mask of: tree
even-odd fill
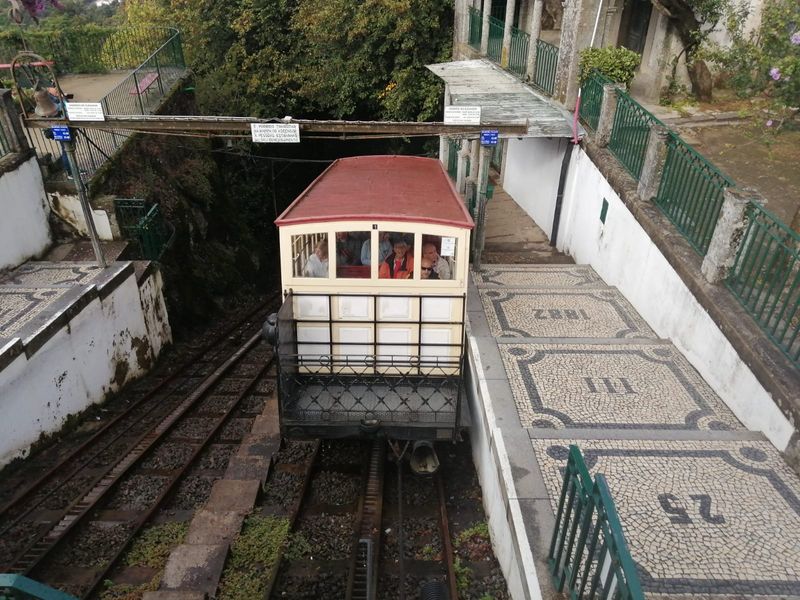
[[[704,60],[695,56],[696,52],[731,8],[731,0],[652,0],[654,7],[668,18],[670,23],[674,26],[683,46],[682,52],[673,59],[672,75],[674,79],[680,55],[684,54],[694,94],[701,100],[710,100],[712,83],[710,72]]]

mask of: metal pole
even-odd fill
[[[92,211],[82,179],[75,155],[75,140],[72,139],[64,144],[70,169],[72,172],[78,193],[83,213],[97,262],[101,268],[105,268],[107,265],[100,243],[92,215]]]

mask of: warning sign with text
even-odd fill
[[[259,143],[300,143],[299,124],[267,123],[251,123],[251,127],[252,141]]]

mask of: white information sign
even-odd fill
[[[106,121],[101,103],[87,102],[69,102],[65,104],[69,121]]]
[[[262,143],[300,143],[299,124],[269,123],[251,123],[251,133],[253,142]]]
[[[441,256],[446,257],[451,257],[455,255],[456,237],[442,237],[441,242]]]
[[[467,125],[480,125],[481,119],[481,106],[445,106],[444,115],[444,124]]]

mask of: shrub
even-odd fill
[[[633,79],[637,68],[641,60],[641,56],[637,53],[622,47],[608,47],[604,48],[588,48],[580,52],[580,81],[584,82],[591,72],[596,70],[613,81],[622,84],[627,88]]]

